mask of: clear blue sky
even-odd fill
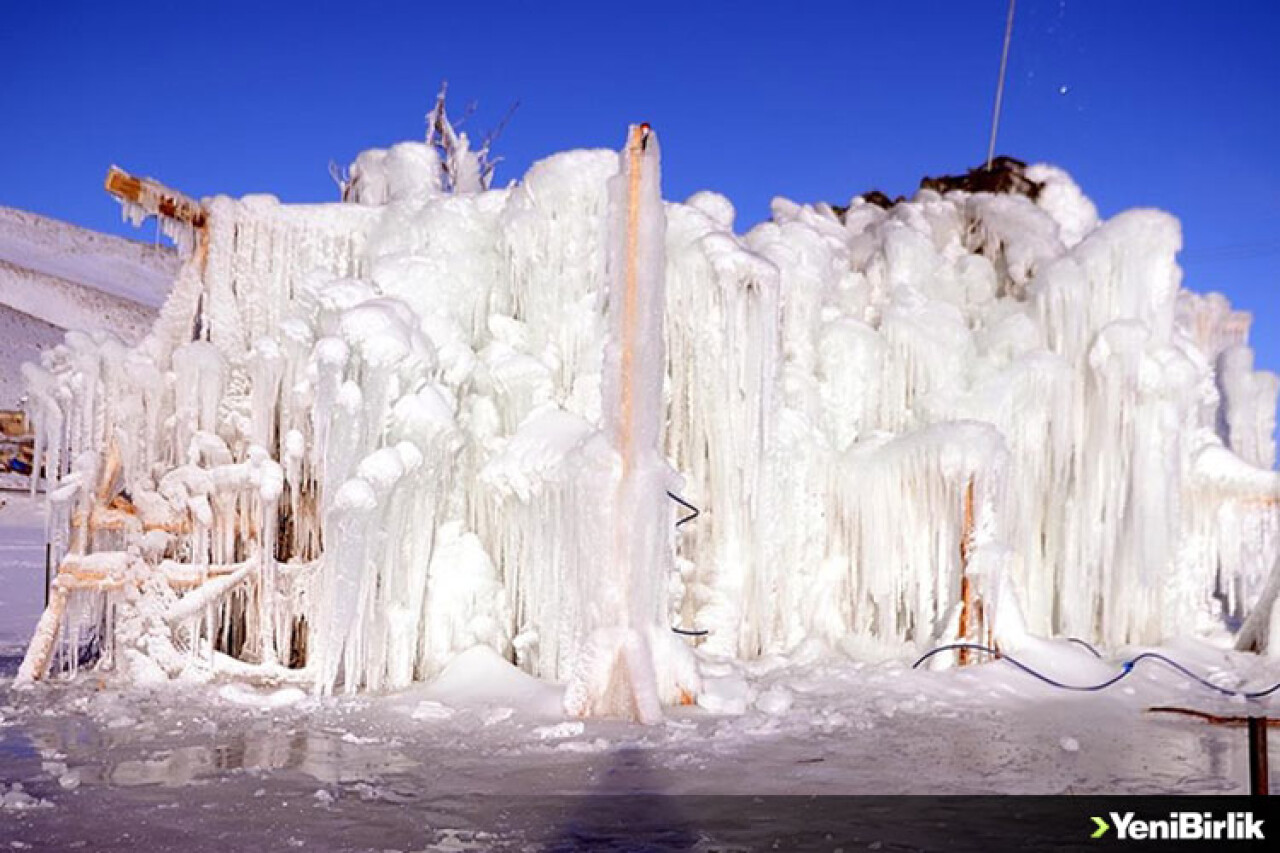
[[[497,122],[515,99],[522,103],[499,143],[499,182],[518,177],[531,162],[566,147],[620,146],[628,121],[649,120],[663,133],[666,196],[679,199],[706,187],[729,195],[746,225],[765,218],[771,196],[842,202],[868,188],[909,195],[922,175],[957,171],[984,158],[1006,0],[935,2],[536,3],[230,2],[9,2],[0,10],[0,164],[0,202],[127,234],[100,183],[109,163],[158,178],[195,196],[271,192],[290,202],[334,199],[327,162],[347,163],[360,149],[422,136],[424,112],[445,77],[457,102],[480,102],[469,126],[475,136]],[[1184,223],[1186,284],[1197,290],[1218,289],[1255,314],[1254,340],[1262,366],[1280,368],[1280,2],[1024,0],[1019,5],[999,150],[1024,159],[1052,161],[1070,170],[1106,216],[1138,204],[1168,208]]]

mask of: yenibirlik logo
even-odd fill
[[[1264,840],[1263,819],[1254,817],[1250,812],[1232,812],[1216,820],[1211,812],[1171,812],[1168,819],[1140,819],[1132,812],[1123,813],[1109,812],[1109,817],[1114,826],[1116,838],[1120,840]],[[1090,838],[1096,839],[1105,837],[1113,826],[1102,818],[1095,815],[1092,819],[1096,827]]]

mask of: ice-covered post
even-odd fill
[[[961,642],[971,642],[971,623],[975,621],[975,607],[969,569],[975,521],[974,502],[974,480],[970,477],[965,488],[963,500],[963,522],[959,546],[960,566],[960,609],[958,635]],[[958,652],[958,664],[964,666],[970,663],[970,650],[962,647]]]
[[[673,476],[660,451],[665,366],[664,313],[666,217],[661,196],[659,150],[656,137],[646,124],[630,128],[619,175],[611,181],[607,273],[607,322],[609,333],[604,359],[603,408],[605,433],[621,464],[608,515],[606,537],[610,549],[593,580],[581,659],[576,663],[565,701],[568,712],[578,715],[624,716],[651,723],[662,719],[661,707],[692,687],[679,675],[681,647],[672,648],[669,631],[663,625],[663,603],[673,558],[671,510],[666,497]]]
[[[620,305],[610,305],[612,340],[607,359],[618,399],[606,408],[612,439],[622,458],[624,487],[639,466],[641,453],[656,455],[660,412],[663,369],[663,318],[665,290],[664,258],[665,220],[660,192],[659,159],[656,138],[647,125],[631,126],[626,152],[625,247],[622,261],[623,283]],[[610,294],[611,302],[618,296],[616,289]],[[647,411],[641,411],[637,403],[643,403]]]

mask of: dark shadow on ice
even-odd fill
[[[557,821],[547,821],[554,828],[540,849],[548,851],[660,851],[693,849],[701,838],[693,822],[683,811],[677,798],[663,795],[662,779],[653,771],[647,750],[625,747],[614,751],[608,756],[608,765],[602,773],[598,789],[569,804]]]

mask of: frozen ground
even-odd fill
[[[558,689],[522,675],[486,650],[468,652],[436,682],[392,695],[316,700],[287,685],[195,684],[152,689],[122,686],[109,674],[88,673],[25,691],[9,690],[21,638],[33,625],[41,599],[42,553],[39,510],[26,499],[9,493],[0,515],[0,797],[0,846],[100,850],[225,850],[234,849],[449,850],[576,846],[614,818],[636,833],[689,849],[718,849],[710,806],[681,814],[681,799],[639,816],[604,794],[1241,793],[1247,776],[1244,731],[1145,711],[1158,704],[1240,714],[1241,704],[1217,700],[1168,670],[1143,669],[1107,694],[1071,694],[1053,690],[1001,664],[938,672],[910,671],[907,658],[861,665],[831,650],[812,648],[747,666],[703,661],[720,708],[684,708],[656,727],[561,718]],[[1188,643],[1168,650],[1198,671],[1247,674],[1252,684],[1280,678],[1277,664]],[[1070,644],[1046,644],[1025,653],[1064,678],[1090,682],[1115,669]],[[818,827],[809,826],[814,850],[840,846]],[[746,844],[768,846],[776,828],[763,827]],[[881,830],[869,824],[857,844],[874,845]]]
[[[41,499],[32,500],[23,492],[0,489],[0,661],[6,661],[22,652],[43,606],[43,565],[44,561],[43,504]]]

